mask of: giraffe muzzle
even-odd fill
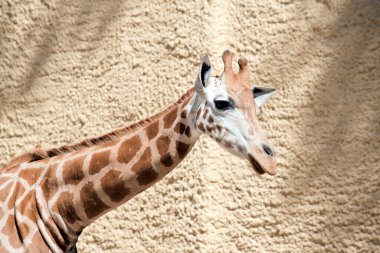
[[[266,144],[262,144],[261,147],[255,147],[248,155],[248,159],[253,168],[258,174],[262,174],[267,173],[270,175],[275,175],[277,171],[277,163],[275,155],[275,151],[273,148]]]
[[[264,174],[265,172],[265,171],[259,163],[254,159],[252,155],[249,155],[249,161],[251,164],[253,168],[256,172],[256,173],[260,174]]]

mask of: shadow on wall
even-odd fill
[[[39,26],[32,29],[28,28],[28,34],[24,35],[25,40],[17,42],[21,57],[20,61],[28,61],[27,66],[24,71],[26,75],[23,75],[22,80],[11,80],[15,82],[21,82],[21,85],[11,83],[10,87],[0,87],[0,111],[5,108],[8,103],[14,98],[18,99],[23,96],[28,94],[35,84],[35,81],[41,71],[49,60],[50,56],[59,50],[60,45],[65,44],[57,38],[68,38],[77,36],[81,33],[82,27],[90,22],[94,22],[98,23],[97,28],[92,33],[95,38],[100,38],[104,35],[105,30],[114,16],[114,14],[120,7],[122,1],[103,1],[97,0],[95,1],[86,1],[77,3],[78,6],[61,1],[55,7],[51,6],[45,6],[49,10],[37,16],[37,21],[34,21],[32,25]],[[1,23],[3,27],[0,39],[0,41],[4,41],[7,32],[12,31],[15,24],[11,19],[17,19],[16,10],[8,10]],[[33,55],[30,59],[22,59],[26,54],[23,50],[23,46],[29,41],[41,41],[36,46]],[[74,21],[65,19],[66,14],[76,12]],[[3,44],[0,44],[0,52],[6,52],[7,50]],[[101,8],[104,15],[99,17],[97,9]],[[64,32],[68,33],[63,36],[57,34]],[[12,107],[14,110],[18,103],[14,103]],[[99,39],[96,41],[90,41],[89,43],[100,42]],[[39,31],[42,34],[36,36]],[[72,27],[68,30],[66,26]],[[10,90],[11,94],[5,89]],[[20,68],[18,66],[13,68]]]
[[[304,44],[303,53],[309,53],[313,54],[312,58],[326,57],[327,63],[321,67],[322,71],[313,88],[304,94],[309,102],[301,108],[299,123],[300,134],[299,143],[294,149],[296,161],[288,161],[292,169],[286,172],[289,176],[286,188],[293,188],[294,195],[286,194],[285,202],[303,200],[298,202],[299,208],[303,208],[305,204],[312,208],[310,212],[320,228],[310,230],[331,243],[338,242],[345,238],[354,241],[364,241],[352,230],[361,225],[370,225],[375,221],[379,222],[378,218],[374,218],[379,211],[380,201],[380,179],[379,175],[380,163],[380,108],[379,65],[380,11],[380,2],[373,0],[351,1],[341,13],[335,24],[328,24],[327,30],[323,27],[312,27],[316,37],[312,44]]]
[[[316,162],[322,158],[329,161],[338,155],[346,155],[342,151],[342,146],[347,140],[347,134],[364,135],[369,138],[378,138],[380,127],[379,120],[380,104],[376,103],[374,95],[380,95],[380,90],[377,84],[379,73],[375,70],[380,66],[375,66],[375,54],[379,54],[374,46],[380,37],[380,29],[378,31],[375,16],[380,12],[380,4],[373,0],[368,0],[358,3],[353,2],[343,12],[340,18],[327,35],[312,45],[305,45],[305,48],[316,48],[318,44],[323,44],[330,48],[330,53],[334,56],[328,56],[330,61],[323,67],[325,71],[321,73],[314,90],[307,94],[310,103],[306,105],[307,110],[313,110],[302,122],[307,130],[304,134],[305,138],[317,132],[322,140],[317,142],[318,152],[313,151]],[[371,128],[364,132],[360,132],[360,120],[365,120]],[[356,160],[362,164],[364,158],[360,149],[353,154],[357,154]],[[375,147],[376,143],[364,143],[370,147]],[[376,151],[367,148],[367,152]],[[365,117],[368,112],[370,117]],[[361,142],[360,138],[355,142]]]
[[[364,1],[353,1],[342,13],[340,17],[324,40],[315,43],[323,43],[331,48],[330,52],[334,55],[331,62],[324,66],[325,72],[320,74],[320,78],[315,86],[315,90],[311,92],[311,102],[308,109],[313,111],[303,121],[305,132],[303,137],[307,138],[317,132],[319,139],[311,152],[313,159],[313,165],[324,164],[326,168],[320,171],[310,170],[304,171],[316,175],[321,175],[329,172],[327,166],[332,163],[341,162],[345,167],[335,175],[337,179],[343,175],[348,168],[355,169],[355,173],[359,172],[356,167],[363,165],[368,157],[377,157],[379,145],[374,140],[379,140],[380,128],[379,116],[380,112],[380,104],[375,101],[380,95],[380,90],[378,86],[379,75],[376,71],[375,61],[379,56],[374,58],[374,54],[379,54],[373,46],[380,39],[380,32],[378,28],[379,20],[377,16],[380,11],[379,1],[371,0]],[[354,165],[344,164],[346,160],[354,161]],[[308,181],[310,174],[303,178]],[[370,175],[366,173],[362,175],[366,177]],[[312,44],[306,47],[314,47]]]

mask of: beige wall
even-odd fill
[[[79,241],[79,252],[374,252],[380,248],[380,5],[378,0],[313,0],[304,1],[286,0],[248,1],[240,0],[223,3],[212,1],[181,4],[163,3],[159,1],[21,1],[2,1],[0,7],[0,166],[4,165],[13,156],[40,144],[46,147],[73,142],[125,125],[162,110],[193,85],[200,56],[206,51],[210,53],[215,75],[222,71],[221,53],[226,47],[250,59],[253,82],[278,88],[279,92],[265,107],[262,124],[278,153],[278,175],[257,177],[247,164],[224,151],[208,138],[202,137],[186,160],[163,180],[153,187],[99,220],[84,231]]]

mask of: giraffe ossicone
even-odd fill
[[[211,76],[212,67],[207,54],[202,59],[194,86],[175,103],[160,113],[125,128],[115,130],[105,135],[85,140],[77,144],[48,149],[37,147],[33,150],[15,158],[0,171],[0,252],[75,252],[77,240],[83,229],[102,215],[119,206],[160,180],[183,160],[196,142],[200,135],[205,134],[209,136],[230,152],[248,160],[257,173],[262,174],[266,172],[272,175],[276,173],[275,151],[268,143],[266,136],[259,123],[257,116],[260,106],[275,92],[275,88],[251,87],[249,79],[248,61],[242,57],[238,62],[239,72],[235,73],[232,68],[233,54],[228,50],[223,53],[224,71],[220,76]]]

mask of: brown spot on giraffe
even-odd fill
[[[191,130],[189,126],[187,126],[185,130],[185,135],[190,138],[191,136]]]
[[[63,171],[62,173],[65,184],[70,184],[75,185],[79,183],[84,177],[83,168],[83,164],[85,157],[86,156],[82,156],[71,160],[66,160],[63,166]]]
[[[50,185],[49,178],[45,178],[41,181],[40,186],[41,190],[43,193],[44,197],[46,200],[47,201],[49,200],[51,195],[50,194]]]
[[[208,125],[206,125],[207,131],[211,133],[214,129],[214,128]]]
[[[180,122],[178,122],[174,128],[174,131],[179,134],[180,134]]]
[[[150,168],[151,166],[151,156],[152,156],[150,147],[147,147],[144,151],[144,152],[141,157],[139,161],[132,166],[131,170],[136,173],[147,168]]]
[[[208,108],[207,108],[204,110],[203,117],[205,120],[207,117],[208,111],[209,113]]]
[[[161,156],[167,153],[168,152],[171,140],[170,139],[168,136],[161,136],[157,139],[156,143],[157,149],[159,153]]]
[[[10,209],[14,206],[15,200],[18,194],[17,189],[15,190],[12,192],[11,191],[11,196],[9,200],[8,205],[7,204],[8,209]],[[5,198],[4,199],[6,198],[9,193],[9,191],[7,192],[2,193],[5,194]],[[7,187],[9,190],[10,188],[9,186],[9,189],[7,185]],[[4,192],[4,189],[3,190]]]
[[[110,198],[113,202],[119,202],[131,192],[129,188],[125,187],[123,179],[121,176],[122,173],[119,171],[113,169],[109,171],[108,171],[101,180],[101,185],[103,190]]]
[[[225,141],[223,142],[225,147],[228,148],[233,148],[233,144],[231,142]]]
[[[10,181],[6,182],[7,185],[5,186],[1,185],[3,188],[4,186],[4,188],[0,190],[0,198],[1,200],[5,200],[9,193],[12,186],[12,181]],[[12,202],[11,200],[10,202]]]
[[[22,222],[18,221],[18,224],[17,225],[20,235],[28,235],[30,230],[29,226]]]
[[[176,119],[177,118],[177,114],[178,108],[174,107],[176,108],[174,108],[170,111],[163,117],[164,127],[165,128],[170,128]]]
[[[2,230],[3,233],[6,234],[11,235],[15,235],[17,234],[15,220],[15,216],[13,215],[9,215],[6,221],[6,223]],[[22,245],[20,239],[16,236],[10,236],[8,237],[10,245],[14,248],[20,248]]]
[[[196,119],[197,122],[200,116],[201,111],[200,108],[197,112]]]
[[[20,172],[19,176],[27,181],[29,185],[33,185],[37,179],[38,179],[41,174],[43,170],[42,168],[35,168],[31,169],[24,169]]]
[[[147,185],[154,182],[158,177],[158,173],[151,167],[146,169],[145,169],[139,172],[137,178],[136,177],[137,182],[141,185]]]
[[[176,144],[176,146],[179,158],[181,158],[181,159],[185,157],[188,152],[190,148],[190,145],[182,142],[181,141],[177,141]]]
[[[180,122],[178,122],[175,127],[174,130],[176,133],[180,134],[184,134],[186,127],[186,125]]]
[[[51,252],[51,250],[46,244],[40,233],[35,233],[32,239],[32,245],[29,247],[27,252]]]
[[[80,197],[86,214],[88,219],[92,219],[96,217],[105,211],[109,209],[109,208],[98,196],[94,188],[93,182],[89,182],[81,189],[80,193]]]
[[[159,128],[159,122],[158,120],[154,122],[153,123],[146,127],[145,132],[146,130],[146,134],[149,140],[151,140],[158,134]]]
[[[199,124],[198,128],[203,132],[205,132],[206,131],[203,123],[202,122],[200,123]]]
[[[167,167],[171,167],[174,163],[173,159],[170,154],[171,153],[167,153],[165,154],[160,158],[160,162],[165,166]]]
[[[48,173],[45,178],[46,179],[43,179],[40,185],[41,188],[45,198],[47,201],[56,193],[58,189],[58,185],[57,180],[54,174],[52,173]]]
[[[208,118],[208,121],[210,124],[214,123],[214,120],[211,114],[210,114]]]
[[[62,192],[59,197],[57,201],[57,207],[58,211],[65,220],[71,224],[77,221],[81,221],[81,219],[77,214],[74,206],[74,202],[73,201],[74,197],[73,193],[67,192]]]
[[[186,109],[182,111],[180,115],[181,118],[185,119],[187,116],[187,110]]]
[[[91,161],[89,167],[89,171],[90,175],[93,175],[97,173],[103,168],[109,164],[109,159],[111,151],[110,150],[102,152],[98,153],[97,153],[92,156]]]
[[[19,212],[33,221],[36,221],[36,216],[35,216],[37,208],[36,207],[35,192],[34,190],[30,190],[16,208],[18,212]]]
[[[135,156],[138,151],[142,147],[142,143],[140,137],[137,135],[136,135],[132,137],[123,142],[120,147],[118,153],[118,161],[121,163],[127,163]]]
[[[19,196],[23,195],[26,190],[19,181],[18,183],[17,181],[15,191],[17,191],[17,195]]]

